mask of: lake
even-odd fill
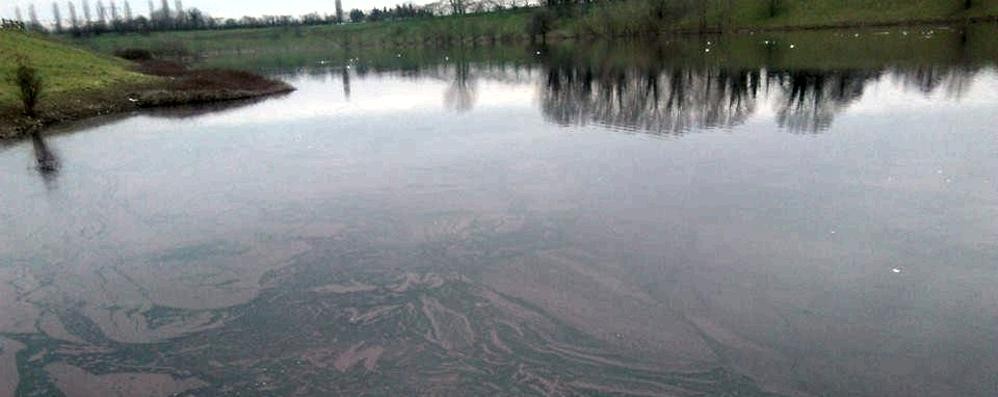
[[[285,79],[299,90],[282,97],[218,106],[154,110],[59,128],[44,137],[0,144],[0,396],[343,395],[992,396],[998,392],[998,54],[994,24],[964,28],[925,27],[671,38],[657,41],[448,48],[304,49],[205,56],[201,65],[247,68]]]

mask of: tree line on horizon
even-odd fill
[[[322,14],[315,12],[299,16],[285,15],[244,16],[240,18],[225,18],[213,17],[195,7],[185,9],[181,0],[174,0],[172,7],[169,0],[161,0],[158,9],[153,0],[147,0],[148,10],[145,15],[136,13],[129,0],[96,0],[92,5],[90,0],[80,0],[79,6],[72,0],[67,0],[64,5],[57,1],[52,3],[52,23],[47,25],[40,22],[35,4],[29,4],[26,19],[20,6],[15,6],[15,20],[5,20],[9,28],[19,28],[43,33],[70,34],[75,36],[117,33],[247,28],[324,25],[347,23],[390,21],[420,18],[428,18],[445,14],[466,14],[470,8],[465,0],[446,0],[445,7],[418,6],[411,3],[399,4],[392,7],[375,7],[369,10],[353,9],[345,13],[340,0],[335,1],[335,14]],[[517,8],[517,0],[485,0],[471,12],[495,11],[510,8]]]
[[[122,0],[120,7],[116,0],[109,0],[107,4],[102,0],[96,0],[92,6],[90,0],[81,0],[79,9],[74,1],[70,0],[65,3],[67,13],[64,15],[59,2],[52,2],[52,25],[46,26],[39,21],[35,5],[29,4],[27,21],[23,16],[20,7],[15,8],[16,18],[27,30],[48,33],[80,35],[99,34],[111,32],[145,32],[152,31],[202,29],[213,25],[214,19],[196,8],[185,9],[181,0],[175,0],[172,9],[168,0],[160,0],[161,6],[157,9],[153,0],[148,0],[148,15],[137,15],[129,0]]]
[[[315,12],[299,16],[283,15],[245,16],[241,18],[215,18],[196,8],[185,9],[181,0],[174,0],[172,7],[169,0],[159,0],[160,5],[157,9],[153,0],[148,0],[148,15],[135,15],[129,0],[80,0],[79,10],[73,0],[65,0],[66,16],[59,1],[51,3],[54,23],[46,26],[39,22],[35,5],[29,4],[27,20],[23,17],[21,7],[15,7],[17,24],[7,23],[6,29],[20,27],[35,31],[78,36],[115,33],[278,27],[288,27],[402,20],[498,11],[530,7],[534,9],[522,29],[529,38],[544,37],[567,19],[575,33],[593,36],[633,36],[658,32],[665,26],[675,26],[680,23],[688,30],[706,31],[723,31],[735,25],[733,21],[736,9],[755,9],[767,18],[776,18],[787,11],[792,0],[489,0],[438,0],[434,3],[419,6],[408,3],[368,10],[354,9],[345,14],[341,0],[335,0],[335,14],[322,14]],[[956,8],[967,10],[979,2],[972,0],[952,0]]]

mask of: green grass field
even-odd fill
[[[105,53],[124,48],[146,48],[163,55],[221,52],[246,52],[288,49],[321,49],[335,47],[355,46],[359,47],[393,45],[411,45],[441,40],[465,41],[486,36],[509,40],[524,38],[524,25],[532,10],[522,9],[514,11],[389,22],[362,23],[305,27],[288,27],[202,31],[158,32],[145,35],[139,34],[110,34],[73,40],[73,42]]]
[[[37,68],[44,82],[43,101],[57,100],[61,97],[91,90],[105,89],[123,83],[140,83],[152,79],[150,77],[130,71],[128,62],[53,41],[36,35],[10,31],[0,31],[0,73],[0,109],[18,105],[17,89],[11,79],[17,66],[17,57],[23,57],[32,66]]]

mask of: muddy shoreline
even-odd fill
[[[207,104],[260,98],[295,91],[294,87],[282,81],[271,79],[249,72],[221,69],[193,70],[179,64],[165,61],[150,60],[136,63],[135,70],[157,78],[149,83],[120,85],[115,87],[74,93],[62,93],[56,98],[43,98],[34,117],[25,116],[20,107],[14,106],[0,109],[0,140],[18,139],[57,125],[84,120],[91,118],[145,109]]]

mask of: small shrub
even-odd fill
[[[19,97],[22,101],[24,113],[33,118],[36,114],[36,106],[41,96],[43,88],[43,80],[39,75],[37,69],[29,65],[27,59],[23,57],[19,57],[17,61],[18,65],[14,74],[13,81],[19,90]]]

